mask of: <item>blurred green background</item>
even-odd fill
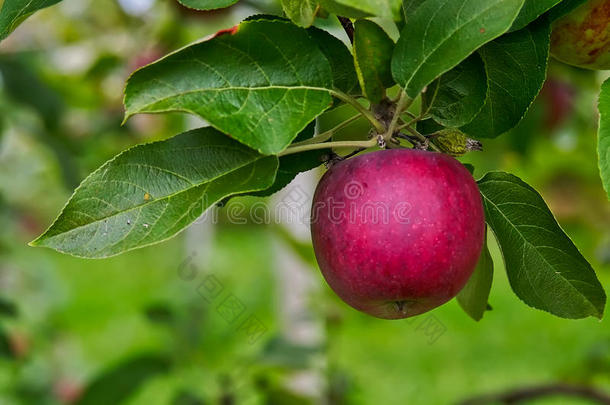
[[[76,185],[90,172],[122,150],[136,144],[166,138],[202,124],[200,120],[182,114],[136,116],[122,127],[122,90],[130,71],[259,11],[279,12],[275,1],[244,1],[226,11],[202,13],[181,8],[175,0],[67,0],[30,18],[0,45],[0,404],[452,404],[482,394],[549,383],[585,384],[610,393],[610,329],[607,319],[564,320],[527,307],[511,292],[495,242],[491,240],[496,275],[490,299],[493,309],[477,324],[453,301],[429,313],[404,321],[381,321],[356,312],[338,300],[320,277],[310,246],[305,221],[300,220],[322,170],[302,175],[288,189],[268,200],[252,198],[238,200],[248,209],[219,208],[169,242],[101,261],[86,261],[26,245],[54,219]],[[596,156],[596,98],[605,75],[551,63],[547,85],[520,126],[498,140],[484,140],[485,153],[471,153],[462,160],[474,164],[476,177],[497,169],[513,172],[540,190],[563,227],[596,270],[607,291],[610,286],[610,208],[599,179]],[[319,127],[328,128],[351,112],[346,106],[321,117]],[[588,403],[567,397],[528,402],[542,404]],[[359,121],[344,130],[343,137],[356,136],[367,128]],[[320,24],[346,40],[336,21],[319,20]],[[293,207],[289,218],[274,215],[278,203]],[[263,221],[247,212],[269,213],[271,217]]]

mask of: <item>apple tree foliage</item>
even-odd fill
[[[418,131],[424,122],[440,128],[458,129],[467,136],[478,139],[498,137],[518,125],[545,82],[552,22],[584,1],[577,0],[281,0],[284,16],[253,16],[207,40],[182,48],[131,74],[125,89],[125,119],[140,113],[186,112],[204,118],[210,126],[180,134],[168,140],[135,146],[104,164],[82,182],[51,227],[31,244],[86,258],[103,258],[166,240],[185,228],[210,207],[227,197],[246,194],[267,196],[287,185],[298,173],[320,165],[321,150],[335,146],[374,147],[393,142],[400,133],[424,143],[425,137]],[[527,305],[566,318],[603,317],[606,295],[592,268],[559,225],[538,192],[516,176],[502,172],[490,172],[478,181],[489,229],[497,239],[513,291]],[[370,121],[372,131],[357,142],[332,142],[332,133],[315,134],[315,118],[342,103],[352,105],[356,114]],[[484,315],[493,277],[493,263],[486,246],[474,275],[458,297],[459,304],[477,321]],[[599,164],[604,186],[610,197],[610,82],[605,83],[600,97]],[[31,14],[61,0],[5,0],[0,11],[0,40]],[[313,24],[316,18],[338,18],[351,29],[351,46]],[[179,0],[185,7],[206,10],[228,7],[239,0]],[[394,22],[401,35],[395,41],[370,17]],[[412,101],[421,97],[421,112],[412,113]],[[397,98],[387,96],[389,88],[399,88]]]

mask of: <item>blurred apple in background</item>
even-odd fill
[[[600,70],[610,70],[610,0],[589,0],[579,7],[554,23],[551,39],[551,54],[561,62],[579,67]]]
[[[544,127],[548,130],[555,131],[561,128],[574,112],[574,105],[576,94],[576,90],[572,84],[566,81],[552,77],[546,81],[540,94],[546,105],[546,110],[544,118]]]

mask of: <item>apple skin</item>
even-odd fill
[[[571,12],[554,22],[551,38],[551,54],[558,60],[567,64],[589,69],[600,70],[610,70],[610,0],[590,0]]]
[[[485,230],[484,212],[478,187],[468,170],[455,159],[445,154],[407,149],[393,149],[374,152],[336,163],[324,174],[315,191],[312,208],[311,229],[314,250],[320,269],[328,284],[340,298],[356,309],[376,317],[386,319],[400,319],[424,313],[450,300],[462,289],[474,270],[482,249]]]

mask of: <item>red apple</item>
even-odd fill
[[[580,67],[599,70],[605,70],[610,69],[610,0],[589,0],[554,23],[551,39],[551,54],[557,59],[568,64]]]
[[[476,183],[466,168],[455,159],[444,154],[406,149],[374,152],[337,163],[324,175],[317,187],[313,201],[311,227],[314,250],[321,270],[330,287],[347,303],[358,310],[380,318],[399,319],[424,313],[450,300],[463,288],[477,263],[483,244],[485,224],[481,198]]]

